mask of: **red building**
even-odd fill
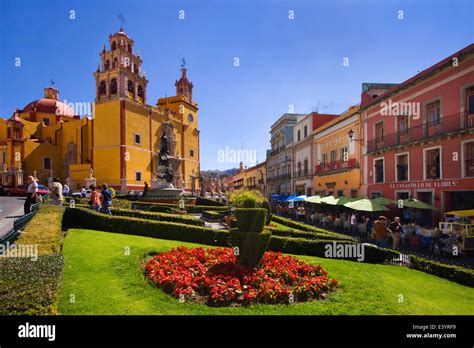
[[[474,43],[400,84],[395,85],[383,84],[364,85],[361,104],[363,124],[364,163],[363,170],[363,180],[367,196],[373,198],[381,195],[391,199],[417,198],[440,209],[430,216],[431,212],[426,212],[428,219],[434,218],[435,222],[441,218],[443,212],[451,210],[474,208]]]

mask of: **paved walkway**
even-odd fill
[[[0,196],[0,238],[4,236],[13,226],[14,219],[21,216],[25,213],[23,208],[25,197],[12,197]]]

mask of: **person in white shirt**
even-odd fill
[[[24,205],[24,213],[28,215],[31,211],[31,205],[35,203],[36,203],[37,192],[38,190],[38,185],[33,176],[29,176],[28,179],[28,187],[26,192],[27,196]]]

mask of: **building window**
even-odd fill
[[[321,164],[324,165],[327,163],[327,154],[325,153],[323,154],[322,155],[322,159]]]
[[[50,170],[52,169],[51,162],[51,158],[44,158],[43,161],[43,169],[46,170]]]
[[[467,91],[467,110],[469,115],[473,115],[474,113],[474,86]]]
[[[383,183],[384,181],[384,159],[379,159],[374,161],[375,173],[375,182],[378,183]]]
[[[330,153],[330,162],[332,163],[336,161],[337,159],[337,152],[336,150],[332,150]]]
[[[429,128],[430,127],[432,127],[437,126],[441,124],[441,112],[440,101],[436,101],[427,105],[428,119]]]
[[[132,80],[128,80],[127,85],[128,92],[132,93],[134,96],[134,84]]]
[[[425,158],[425,175],[427,179],[440,179],[441,177],[441,165],[440,150],[438,147],[437,149],[427,150],[424,152]]]
[[[137,145],[141,145],[141,135],[137,133],[134,133],[134,143]]]
[[[192,149],[190,149],[190,157],[194,157],[194,150]]]
[[[407,134],[408,132],[408,116],[404,115],[401,115],[397,117],[397,119],[398,133],[401,135]]]
[[[99,95],[105,95],[106,93],[106,83],[105,81],[101,81],[99,87]]]
[[[306,177],[309,173],[308,174],[309,170],[309,164],[308,159],[305,159],[304,162],[304,174]]]
[[[344,161],[348,161],[348,148],[346,147],[342,147],[340,150],[340,159]]]
[[[351,190],[351,198],[357,198],[358,196],[358,190]]]
[[[463,154],[465,163],[464,168],[464,176],[467,177],[474,177],[474,141],[470,141],[472,142],[465,143],[463,147]]]
[[[48,118],[43,118],[43,123],[45,126],[49,126],[50,124],[50,119]]]
[[[343,197],[344,195],[344,190],[340,190],[336,191],[338,192],[338,197]]]
[[[305,124],[304,129],[304,137],[305,139],[308,135],[307,127]]]
[[[140,84],[137,89],[138,96],[141,98],[144,98],[144,93],[143,88]]]
[[[301,175],[301,171],[302,167],[301,162],[298,162],[297,165],[297,172],[299,178]]]
[[[110,93],[113,95],[117,94],[117,81],[115,78],[111,80],[111,89]]]
[[[297,141],[300,141],[301,139],[301,134],[299,133],[301,133],[299,129],[297,132]]]
[[[135,172],[135,181],[142,181],[142,173],[140,172]]]
[[[373,199],[378,198],[382,196],[382,193],[378,191],[373,191],[375,192],[371,192],[370,199]]]
[[[109,70],[110,68],[110,61],[108,60],[106,60],[105,65],[105,70]]]
[[[375,125],[375,137],[376,143],[382,143],[384,140],[384,126],[383,122],[380,122]]]
[[[409,155],[406,154],[402,155],[396,156],[396,162],[397,160],[396,169],[397,177],[397,181],[408,181],[408,156]]]
[[[112,43],[111,49],[112,51],[116,50],[117,46],[116,42],[114,40]]]

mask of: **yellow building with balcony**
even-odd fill
[[[332,195],[336,196],[355,197],[361,195],[361,171],[360,167],[361,159],[360,122],[360,106],[353,106],[341,115],[318,128],[314,131],[313,142],[315,158],[314,179],[313,177],[315,194],[323,196]]]
[[[245,168],[242,162],[240,162],[239,170],[234,176],[232,182],[228,184],[231,188],[231,190],[257,190],[261,192],[265,197],[267,193],[266,182],[266,161],[249,168]]]

